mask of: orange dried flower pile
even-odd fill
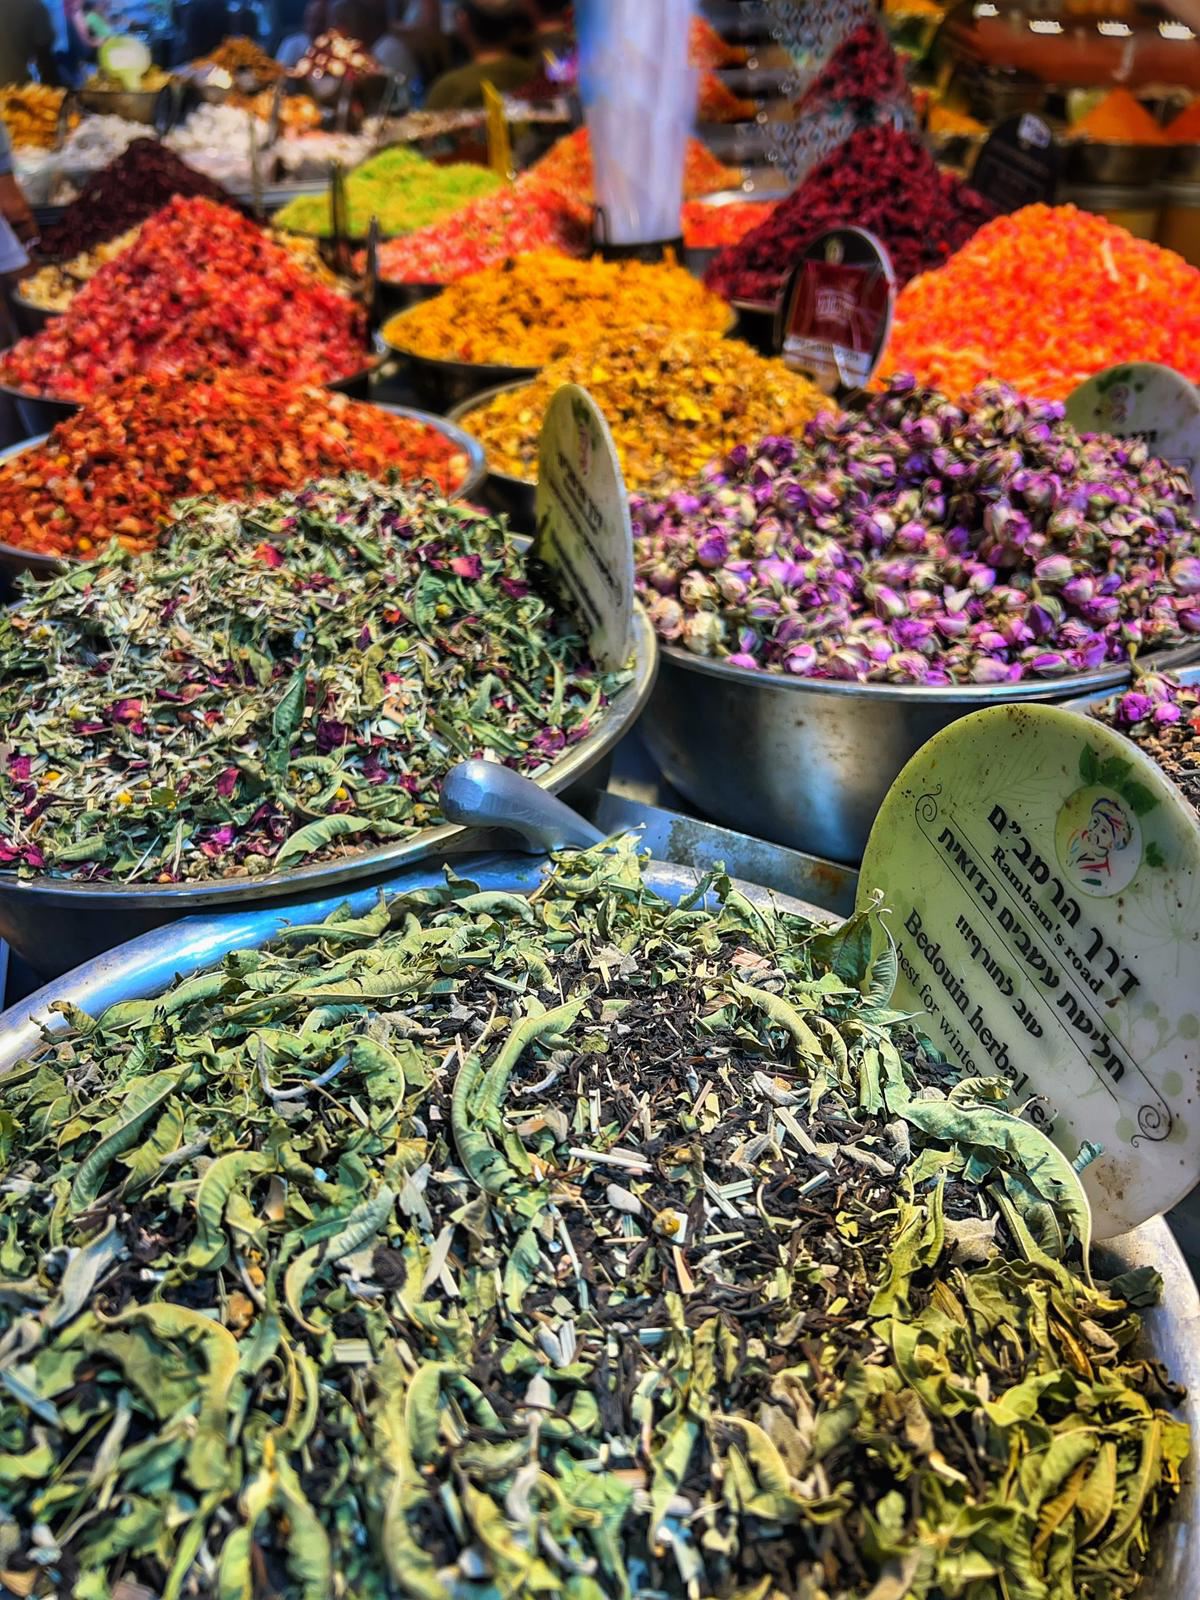
[[[967,394],[986,378],[999,378],[1033,399],[1062,399],[1089,376],[1119,362],[1134,360],[1167,363],[1192,381],[1200,381],[1200,272],[1174,253],[1137,238],[1104,218],[1067,206],[1034,205],[989,222],[942,267],[913,279],[900,293],[884,364],[885,373],[914,373],[919,383],[957,398]]]
[[[444,434],[429,425],[313,387],[296,386],[245,372],[183,383],[174,378],[134,378],[120,384],[57,426],[45,442],[0,464],[0,542],[58,557],[88,556],[115,538],[133,552],[154,548],[176,501],[204,493],[232,500],[262,499],[317,479],[361,472],[373,478],[431,479],[449,493],[463,485],[468,463]]]
[[[554,184],[588,204],[595,204],[595,196],[590,141],[587,128],[581,128],[559,140],[531,169],[541,178]],[[687,143],[684,179],[684,198],[688,199],[739,186],[742,180],[742,173],[719,162],[700,141],[690,137]]]

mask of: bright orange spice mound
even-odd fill
[[[1117,88],[1104,97],[1091,111],[1070,129],[1070,135],[1105,142],[1144,144],[1162,144],[1168,142],[1168,137],[1150,114],[1127,89]]]
[[[1063,399],[1085,378],[1122,360],[1156,361],[1173,367],[1192,381],[1200,381],[1200,272],[1174,253],[1137,238],[1101,217],[1066,206],[1035,205],[988,223],[943,267],[913,279],[898,297],[894,326],[883,364],[885,373],[912,372],[920,382],[959,398],[987,377],[1000,378],[1031,397]]]

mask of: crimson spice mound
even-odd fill
[[[818,415],[800,438],[771,438],[739,447],[686,488],[664,499],[633,502],[637,581],[662,641],[749,670],[858,682],[941,685],[1021,683],[1094,669],[1200,636],[1200,542],[1185,474],[1154,458],[1140,441],[1078,436],[1058,403],[1026,401],[1001,385],[983,385],[961,406],[898,377],[860,413]]]

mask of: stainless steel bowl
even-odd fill
[[[58,1007],[68,1003],[93,1016],[114,1003],[157,996],[177,977],[187,977],[215,965],[236,949],[261,947],[281,933],[285,922],[309,924],[323,919],[341,903],[348,904],[351,915],[363,915],[373,907],[380,892],[401,894],[441,882],[441,874],[427,866],[410,868],[367,890],[280,908],[243,907],[238,915],[192,917],[127,943],[45,987],[0,1018],[0,1074],[37,1051],[45,1034],[65,1025]],[[1164,1219],[1156,1218],[1137,1229],[1097,1246],[1092,1255],[1096,1271],[1106,1278],[1141,1267],[1153,1267],[1164,1280],[1161,1303],[1143,1313],[1143,1330],[1135,1354],[1162,1362],[1187,1391],[1178,1414],[1189,1426],[1194,1442],[1200,1438],[1200,1294],[1172,1233]],[[1189,1600],[1200,1593],[1200,1479],[1193,1456],[1184,1469],[1182,1490],[1168,1521],[1154,1531],[1145,1576],[1135,1600]],[[458,865],[484,888],[529,894],[541,883],[544,857],[484,854]],[[675,904],[695,888],[698,872],[666,862],[650,861],[645,878],[650,888]],[[748,884],[737,885],[753,900],[768,898],[781,909],[812,916],[815,908]]]
[[[36,305],[22,294],[18,287],[10,293],[9,303],[17,333],[23,338],[37,336],[55,317],[62,315],[60,311]]]
[[[158,124],[160,102],[169,91],[169,84],[153,90],[109,90],[85,88],[79,91],[80,102],[84,109],[98,114],[118,116],[128,121],[154,127]]]
[[[1067,178],[1074,181],[1118,185],[1135,185],[1150,184],[1162,174],[1170,154],[1169,146],[1121,143],[1069,137],[1064,140]]]
[[[0,394],[7,396],[12,403],[27,437],[43,436],[60,422],[71,416],[80,409],[80,402],[40,395],[11,385],[0,383]],[[10,347],[0,348],[0,362],[8,355]]]
[[[255,878],[243,877],[164,885],[81,882],[44,878],[21,880],[10,872],[0,872],[0,937],[42,977],[54,977],[138,935],[207,908],[246,917],[259,907],[292,905],[319,894],[343,895],[346,889],[377,886],[402,867],[431,858],[442,859],[481,847],[480,836],[445,822],[400,841],[341,858]],[[635,676],[595,725],[594,731],[554,762],[535,782],[554,794],[574,786],[604,759],[636,722],[649,697],[657,669],[657,644],[651,625],[639,605],[635,613]]]
[[[769,840],[840,862],[858,862],[885,793],[911,757],[934,734],[970,712],[1001,703],[1036,701],[1059,704],[1096,691],[1112,691],[1131,681],[1131,669],[1118,666],[1035,684],[942,688],[804,679],[747,670],[664,646],[658,680],[641,734],[668,781],[704,815]],[[1197,659],[1200,643],[1158,655],[1160,669]]]
[[[1200,181],[1200,143],[1175,145],[1170,149],[1167,167],[1167,176],[1172,179]]]
[[[467,362],[425,357],[406,350],[384,338],[389,349],[403,361],[408,382],[419,403],[431,411],[447,414],[481,393],[532,379],[538,375],[540,367]]]
[[[380,301],[386,315],[391,315],[409,309],[428,300],[435,298],[442,293],[445,285],[438,283],[405,283],[389,280],[381,275],[379,282]]]
[[[508,518],[510,525],[515,531],[532,536],[536,528],[536,481],[515,476],[489,466],[480,487],[479,500],[489,509]],[[451,422],[468,427],[471,414],[482,409],[501,394],[525,388],[530,380],[522,379],[517,382],[503,384],[476,395],[451,409],[448,414]]]
[[[462,481],[452,492],[452,498],[473,499],[486,478],[487,469],[485,452],[481,443],[455,423],[442,416],[403,406],[380,402],[370,402],[395,415],[424,423],[447,437],[467,459],[467,471]],[[63,569],[69,562],[40,553],[0,543],[0,576],[11,578],[25,571],[44,577]],[[0,450],[0,464],[45,442],[48,435],[43,433]]]

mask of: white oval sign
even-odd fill
[[[942,1051],[971,1075],[1006,1077],[1014,1107],[1038,1097],[1028,1113],[1073,1161],[1086,1144],[1103,1150],[1082,1173],[1101,1239],[1120,1233],[1177,1204],[1200,1179],[1200,828],[1190,806],[1150,759],[1123,737],[1086,716],[1054,707],[1009,705],[983,711],[953,724],[920,750],[890,789],[871,832],[860,877],[860,899],[881,891],[891,913],[901,964],[896,1004],[920,1013],[919,1024]]]

